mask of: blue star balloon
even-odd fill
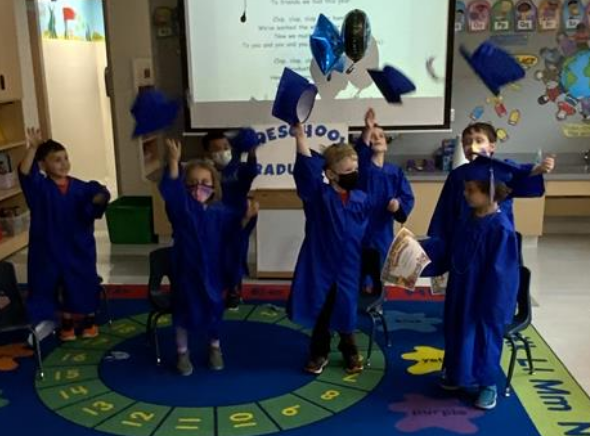
[[[310,45],[313,57],[318,65],[322,73],[326,76],[330,75],[334,70],[344,72],[344,61],[343,57],[344,51],[344,42],[336,26],[324,15],[320,14],[313,33],[310,38]]]

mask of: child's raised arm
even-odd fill
[[[533,168],[529,176],[534,176],[541,175],[549,173],[554,170],[555,164],[555,157],[552,155],[544,158],[542,162],[534,167]]]
[[[373,108],[369,108],[365,114],[364,120],[365,122],[365,127],[362,133],[361,138],[365,145],[370,146],[371,136],[373,130],[376,125],[376,114]]]
[[[170,179],[175,180],[179,178],[180,172],[180,168],[179,168],[182,150],[182,146],[180,142],[176,140],[167,138],[166,143],[168,151],[168,159],[169,175]]]
[[[39,128],[26,128],[26,136],[28,148],[24,158],[19,167],[21,175],[27,176],[30,174],[33,163],[34,163],[37,150],[42,141],[41,133]]]
[[[307,142],[302,123],[298,123],[291,127],[296,140],[297,152],[304,156],[311,157],[312,155],[310,148]]]
[[[258,202],[253,199],[248,199],[247,202],[248,204],[246,212],[242,220],[242,228],[245,228],[252,219],[258,215],[259,209],[260,206]]]

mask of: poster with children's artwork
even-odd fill
[[[582,23],[584,16],[584,8],[580,0],[565,0],[563,4],[563,12],[562,16],[563,20],[563,26],[566,30],[571,31],[576,30],[579,24]]]
[[[543,0],[540,4],[538,10],[538,26],[541,31],[554,31],[558,29],[560,20],[560,0]]]
[[[467,16],[468,28],[470,32],[484,32],[489,30],[490,22],[491,8],[489,3],[485,0],[473,0],[468,7],[468,14]]]
[[[537,16],[537,9],[534,3],[530,0],[519,0],[516,4],[515,8],[516,12],[516,30],[520,32],[532,32],[536,30]]]
[[[514,6],[511,0],[499,0],[493,6],[491,12],[491,31],[495,33],[510,32],[514,30]]]
[[[258,134],[261,144],[257,149],[258,171],[258,176],[254,181],[252,189],[295,189],[293,174],[293,169],[296,155],[295,138],[291,135],[289,125],[266,125],[253,127]],[[309,123],[304,125],[305,134],[310,147],[317,152],[322,152],[324,148],[334,143],[346,142],[348,135],[348,127],[343,124],[315,124]]]
[[[38,0],[39,23],[43,38],[48,39],[52,39],[82,41],[92,42],[93,41],[105,41],[105,28],[103,10],[103,4],[101,0]]]
[[[455,32],[462,32],[465,30],[466,16],[466,7],[464,1],[459,1],[456,3],[455,18]]]

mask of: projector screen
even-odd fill
[[[389,129],[446,129],[450,122],[450,110],[454,0],[185,0],[186,56],[191,130],[238,127],[280,122],[271,116],[272,105],[283,67],[290,67],[317,85],[319,92],[309,123],[346,123],[352,129],[362,128],[364,111],[369,107],[375,108],[380,124]],[[365,55],[350,74],[334,72],[330,80],[323,76],[312,56],[309,39],[322,12],[340,29],[348,11],[359,9],[367,13],[371,28],[371,40]],[[367,72],[371,68],[381,68],[389,64],[406,74],[416,85],[416,91],[403,97],[403,104],[390,105],[385,100]],[[347,57],[346,69],[353,63]]]

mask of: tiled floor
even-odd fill
[[[525,244],[524,253],[525,263],[532,271],[532,292],[535,302],[533,323],[570,370],[586,391],[590,394],[590,307],[590,235],[581,235],[548,235],[539,239],[538,244]],[[98,247],[99,271],[106,283],[116,283],[139,284],[147,283],[148,268],[147,255],[155,246],[111,246],[105,231],[101,230],[97,232]],[[26,249],[10,259],[16,266],[20,282],[26,282]]]

